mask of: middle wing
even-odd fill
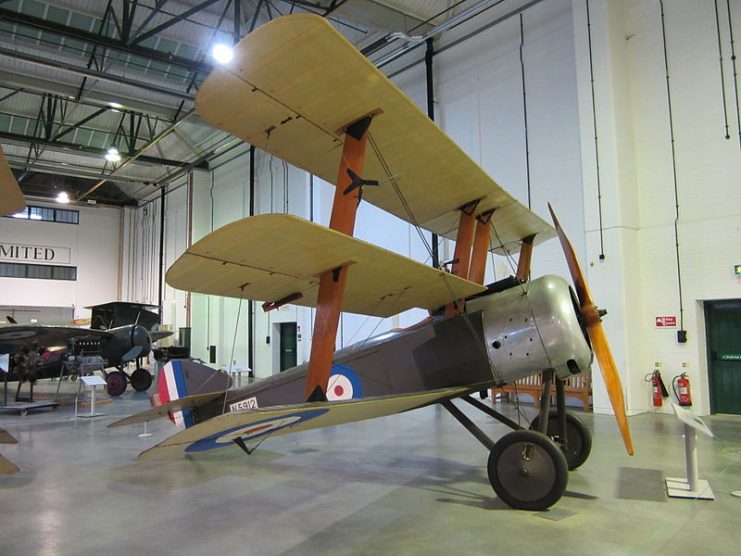
[[[390,415],[417,408],[446,399],[456,397],[476,389],[469,386],[448,388],[426,392],[370,398],[355,401],[311,403],[226,413],[184,430],[140,454],[139,460],[158,459],[184,453],[192,453],[230,446],[237,439],[247,442],[265,437],[331,426]]]
[[[465,297],[486,290],[482,286],[298,217],[285,214],[264,214],[243,219],[225,226],[203,238],[186,251],[169,269],[166,276],[167,283],[177,289],[217,295],[273,302],[289,299],[294,304],[315,307],[320,274],[350,264],[342,311],[385,317],[416,307],[432,309],[442,306],[452,299]]]

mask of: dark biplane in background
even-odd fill
[[[515,508],[544,509],[559,500],[566,486],[569,471],[586,461],[591,444],[590,433],[575,416],[565,411],[563,380],[590,368],[594,348],[628,453],[633,453],[619,377],[601,326],[601,314],[595,307],[571,245],[553,216],[577,292],[557,275],[529,280],[533,245],[554,236],[554,229],[503,190],[323,18],[304,14],[279,18],[249,34],[237,45],[233,62],[215,70],[198,91],[197,108],[204,119],[246,141],[320,177],[336,186],[329,228],[290,215],[267,214],[250,217],[218,229],[189,248],[166,274],[169,285],[185,290],[265,301],[267,310],[289,303],[317,307],[309,363],[239,390],[229,390],[229,377],[192,362],[173,361],[165,367],[158,385],[160,405],[115,424],[141,422],[168,413],[187,428],[140,455],[149,458],[236,445],[250,454],[248,444],[281,434],[389,415],[437,403],[442,405],[489,450],[488,473],[493,488],[503,500]],[[353,238],[356,211],[361,198],[417,226],[457,240],[451,271],[429,267]],[[546,393],[555,382],[558,406],[551,412],[549,395],[544,395],[538,416],[528,431],[471,395],[542,371]],[[340,311],[387,317],[416,306],[429,310],[430,318],[407,330],[393,331],[336,352],[335,341]],[[508,255],[520,250],[517,275],[486,287],[482,285],[489,250]],[[515,429],[495,442],[452,402],[458,398]]]
[[[157,330],[160,316],[148,310],[152,305],[124,302],[112,302],[92,307],[91,328],[35,325],[12,325],[0,328],[0,354],[11,354],[8,381],[19,381],[17,399],[23,382],[32,382],[44,378],[58,378],[64,375],[79,375],[91,370],[102,370],[106,379],[108,394],[115,396],[122,394],[126,389],[129,382],[136,391],[146,391],[152,384],[152,374],[141,366],[142,359],[148,355],[154,342],[173,333]],[[136,361],[136,368],[129,376],[125,371],[125,364]],[[109,372],[107,368],[117,368]]]

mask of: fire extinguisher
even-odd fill
[[[664,384],[658,369],[657,369],[645,377],[646,381],[651,383],[652,391],[652,399],[654,407],[662,407],[663,403],[663,398],[668,397],[668,392]]]
[[[672,388],[680,406],[692,406],[691,396],[690,383],[686,373],[682,373],[674,377],[672,383]]]

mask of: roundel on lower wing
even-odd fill
[[[335,401],[361,398],[363,394],[362,389],[362,384],[357,374],[347,366],[339,364],[335,364],[332,368],[327,390],[326,396],[329,401]]]
[[[11,330],[4,332],[0,332],[0,340],[17,340],[21,339],[30,338],[36,336],[37,332],[32,330],[30,331],[17,331]]]
[[[318,417],[329,411],[327,408],[298,411],[266,419],[245,425],[235,427],[218,432],[194,442],[187,447],[185,451],[190,452],[204,451],[227,446],[239,437],[244,441],[249,441],[285,428],[294,426],[305,421]]]

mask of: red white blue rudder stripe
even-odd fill
[[[187,383],[182,361],[178,360],[172,360],[165,365],[160,372],[158,380],[158,391],[161,403],[166,404],[188,396]],[[183,426],[187,428],[195,424],[191,408],[185,408],[183,409],[170,412],[170,417],[176,425]]]

